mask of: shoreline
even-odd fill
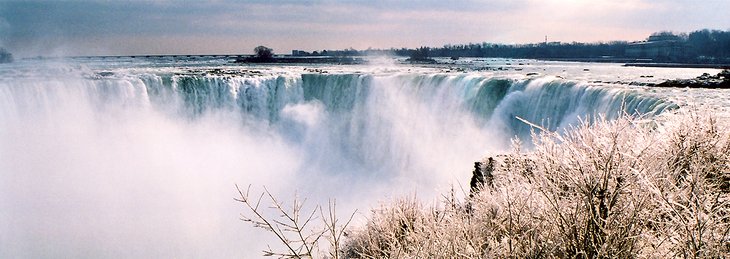
[[[554,59],[548,58],[546,59],[536,58],[536,60],[551,61],[573,62],[590,63],[609,63],[622,64],[627,67],[645,67],[668,68],[699,68],[722,69],[730,69],[730,64],[697,63],[682,63],[660,62],[650,62],[650,60],[617,58],[590,58]]]
[[[700,68],[721,69],[730,69],[730,64],[698,64],[676,63],[627,63],[622,66],[631,67],[647,67],[670,68]]]
[[[200,59],[221,58],[230,59],[235,63],[244,63],[299,64],[362,64],[368,62],[361,56],[303,56],[281,55],[268,62],[260,62],[249,60],[253,55],[239,54],[204,54],[200,55],[188,54],[170,54],[168,55],[130,55],[108,56],[82,56],[60,57],[46,57],[24,58],[25,59],[55,59],[59,58],[82,59],[107,59],[130,58],[134,59],[138,58],[159,59],[167,58],[170,59],[184,59],[191,60]],[[655,63],[644,60],[617,58],[512,58],[502,57],[502,59],[528,59],[546,61],[571,62],[592,63],[607,63],[622,64],[627,67],[645,67],[668,68],[693,68],[716,69],[730,69],[730,64],[690,63]],[[406,64],[421,64],[417,62],[403,62]],[[449,64],[436,61],[436,64]],[[434,58],[448,58],[446,57],[431,57]]]

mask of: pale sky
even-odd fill
[[[497,43],[532,43],[544,41],[546,35],[550,41],[573,42],[589,42],[619,40],[641,40],[656,31],[689,32],[703,28],[730,30],[730,0],[514,0],[510,1],[488,0],[455,1],[443,0],[408,1],[382,0],[321,1],[267,0],[236,1],[230,0],[206,1],[123,1],[107,0],[85,1],[28,1],[0,0],[0,45],[20,57],[59,55],[205,54],[223,54],[250,53],[256,45],[265,45],[282,54],[289,53],[293,49],[312,51],[321,49],[413,47],[486,42]]]

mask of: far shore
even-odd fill
[[[366,61],[360,56],[303,56],[277,55],[273,61],[269,62],[252,62],[246,61],[246,58],[250,58],[254,55],[242,54],[221,54],[217,55],[211,54],[196,55],[188,54],[180,55],[140,55],[118,56],[82,56],[60,57],[45,57],[23,58],[26,59],[55,59],[59,58],[86,59],[98,58],[103,59],[130,58],[162,58],[185,59],[208,58],[228,58],[232,59],[234,63],[257,63],[302,64],[362,64]],[[692,63],[668,63],[652,62],[649,60],[625,59],[621,58],[570,58],[566,59],[556,58],[526,58],[537,60],[594,63],[610,63],[621,64],[628,67],[646,67],[669,68],[698,68],[721,69],[730,69],[730,64]],[[507,59],[515,59],[513,58],[504,58]]]
[[[614,63],[623,64],[628,67],[647,67],[670,68],[701,68],[724,69],[730,69],[730,64],[704,63],[682,63],[660,62],[653,62],[649,59],[638,59],[616,58],[568,58],[564,59],[558,58],[536,58],[537,60],[554,61],[579,62],[594,63]]]
[[[675,68],[702,68],[723,69],[730,69],[730,64],[697,64],[675,63],[627,63],[623,66],[636,67],[652,67]]]

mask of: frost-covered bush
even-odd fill
[[[341,248],[347,257],[384,258],[524,257],[533,258],[556,257],[601,258],[662,257],[727,257],[730,253],[730,206],[728,194],[730,190],[730,150],[728,127],[712,118],[693,111],[666,115],[654,120],[626,117],[611,121],[597,119],[590,125],[586,123],[560,134],[545,132],[534,135],[534,149],[522,154],[517,146],[512,154],[498,158],[493,174],[493,185],[486,187],[464,203],[449,197],[439,206],[426,206],[413,199],[403,199],[374,210],[367,224],[351,234]]]
[[[566,258],[661,258],[665,257],[698,258],[722,258],[730,256],[730,133],[726,122],[696,111],[682,111],[647,120],[629,116],[610,121],[601,119],[572,128],[560,134],[543,131],[533,135],[533,149],[522,153],[518,141],[511,154],[485,159],[485,174],[475,174],[489,179],[474,179],[472,183],[480,183],[464,202],[456,199],[453,191],[445,196],[442,204],[429,206],[412,197],[400,199],[373,210],[365,225],[346,231],[349,221],[338,221],[331,203],[326,212],[318,207],[311,212],[303,214],[302,205],[295,200],[291,212],[266,191],[280,218],[267,218],[259,207],[261,199],[251,200],[246,192],[240,192],[240,200],[251,213],[245,220],[276,235],[282,243],[283,250],[267,249],[265,255],[293,258],[307,257],[358,258],[490,258],[494,257],[539,258],[551,257]],[[321,253],[320,244],[325,239],[328,243],[326,253]],[[315,218],[322,219],[323,227],[312,223]]]

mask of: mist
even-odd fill
[[[403,85],[406,78],[393,77],[376,80],[367,94],[353,109],[353,113],[334,109],[317,100],[284,103],[276,113],[280,118],[276,122],[223,107],[192,114],[183,96],[171,95],[165,100],[153,95],[149,82],[127,75],[112,78],[91,80],[72,67],[52,63],[50,74],[12,77],[0,80],[0,232],[0,257],[110,257],[121,258],[156,257],[224,257],[257,256],[269,241],[260,230],[251,228],[239,219],[243,208],[233,200],[237,195],[235,184],[259,193],[265,188],[282,200],[289,201],[297,195],[307,199],[311,207],[336,198],[341,215],[357,210],[363,212],[394,196],[415,194],[426,199],[438,199],[437,193],[467,180],[471,163],[487,150],[492,137],[471,119],[469,113],[458,108],[431,105]],[[252,80],[263,84],[257,89],[265,89],[270,80]],[[437,113],[442,109],[454,110],[453,114]],[[443,97],[456,98],[449,93],[442,92]],[[370,82],[370,77],[362,77],[363,82]]]
[[[457,199],[467,195],[472,166],[485,155],[506,152],[513,137],[529,140],[531,127],[514,117],[539,123],[548,120],[550,130],[557,130],[600,113],[617,115],[624,112],[657,113],[676,105],[664,100],[618,89],[595,87],[552,77],[492,77],[474,73],[424,73],[382,63],[374,67],[339,67],[327,73],[309,72],[305,68],[272,66],[239,67],[218,61],[189,61],[189,67],[144,59],[100,59],[65,63],[36,60],[15,62],[0,68],[0,257],[103,257],[126,258],[151,257],[258,257],[265,245],[277,243],[262,230],[253,228],[239,218],[245,209],[234,200],[238,195],[235,185],[251,190],[253,198],[266,189],[288,207],[297,196],[311,208],[336,198],[338,215],[348,215],[356,210],[355,223],[360,222],[374,208],[397,197],[411,196],[424,201],[435,201],[453,188]]]

